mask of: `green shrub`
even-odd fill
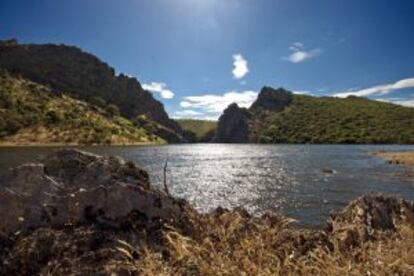
[[[120,112],[118,107],[116,105],[112,104],[108,104],[105,109],[109,114],[109,115],[114,116],[119,116]]]
[[[92,104],[99,107],[105,107],[106,105],[106,104],[105,100],[98,96],[94,96],[90,98],[89,101]]]
[[[46,114],[46,120],[48,124],[57,124],[63,121],[64,119],[64,117],[61,112],[60,112],[53,110],[48,110]]]

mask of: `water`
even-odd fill
[[[189,200],[201,211],[208,211],[219,206],[230,208],[242,206],[252,213],[259,214],[268,211],[280,212],[297,220],[301,224],[307,226],[318,226],[324,223],[331,210],[340,210],[350,200],[369,192],[383,192],[414,200],[414,180],[403,177],[406,167],[385,164],[384,160],[374,156],[370,153],[380,150],[401,151],[414,151],[414,146],[377,145],[259,145],[212,144],[191,144],[139,147],[83,147],[82,149],[105,155],[117,155],[134,161],[149,172],[153,185],[162,187],[164,162],[168,159],[168,174],[167,179],[170,192],[174,195]],[[0,148],[0,171],[12,166],[33,160],[55,148]]]

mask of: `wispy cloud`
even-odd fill
[[[254,91],[243,91],[239,92],[235,91],[231,91],[223,94],[207,94],[196,96],[192,96],[184,97],[180,104],[181,108],[189,109],[203,114],[204,115],[197,114],[193,116],[211,119],[217,119],[221,114],[226,107],[232,103],[237,103],[241,107],[248,107],[256,100],[258,93]]]
[[[239,79],[241,79],[246,76],[246,75],[249,71],[248,67],[248,63],[246,59],[240,54],[237,54],[233,55],[233,68],[232,73],[234,78]]]
[[[179,118],[188,118],[199,117],[205,114],[203,113],[198,111],[187,109],[183,110],[176,111],[174,114],[174,117]]]
[[[166,84],[161,82],[152,82],[148,84],[142,84],[143,89],[155,93],[159,93],[162,99],[171,99],[174,97],[174,93],[170,90],[168,89]]]
[[[414,107],[414,98],[409,99],[397,98],[377,98],[376,100],[384,102],[387,102],[396,104],[404,106],[413,107]]]
[[[292,53],[287,57],[282,58],[292,63],[300,63],[310,59],[318,56],[323,53],[323,49],[319,48],[316,48],[308,50],[305,48],[304,44],[299,42],[294,42],[289,48],[289,49]]]
[[[410,78],[406,79],[403,79],[396,82],[395,83],[379,85],[366,88],[357,90],[340,92],[335,93],[333,96],[338,97],[343,97],[341,98],[347,97],[352,95],[355,96],[365,97],[375,95],[383,95],[391,93],[397,90],[399,90],[409,88],[413,88],[414,86],[414,78]]]
[[[299,90],[297,91],[293,91],[293,94],[302,95],[311,95],[313,94],[309,91],[303,90]]]

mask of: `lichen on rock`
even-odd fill
[[[0,226],[0,230],[3,235],[9,235],[18,231],[27,233],[31,229],[49,226],[60,226],[68,224],[80,224],[92,220],[99,224],[118,228],[125,224],[132,213],[138,213],[149,222],[156,220],[163,220],[171,223],[181,220],[184,208],[189,208],[185,202],[171,197],[155,189],[150,186],[147,172],[139,168],[132,162],[127,162],[117,157],[104,157],[76,150],[60,150],[45,158],[44,163],[23,165],[10,170],[0,177],[0,199],[2,203],[0,207],[0,217],[4,218]]]

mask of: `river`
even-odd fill
[[[242,206],[252,213],[258,215],[267,211],[278,212],[297,220],[300,225],[314,227],[323,224],[330,212],[339,210],[351,200],[361,195],[372,192],[381,192],[400,196],[414,201],[414,180],[404,177],[405,171],[411,169],[400,166],[386,164],[384,160],[371,154],[378,150],[401,151],[414,151],[414,146],[386,145],[267,145],[213,144],[184,144],[182,145],[145,146],[111,146],[81,147],[81,149],[104,155],[116,155],[132,160],[149,172],[152,184],[161,187],[163,180],[163,165],[168,159],[167,182],[171,193],[175,196],[187,199],[201,211],[208,211],[219,206],[227,208]],[[17,147],[15,148],[0,148],[0,171],[25,162],[32,162],[56,148],[46,147]]]

